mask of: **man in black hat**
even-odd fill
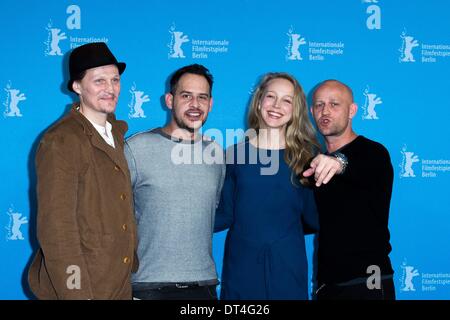
[[[70,112],[47,131],[40,142],[36,157],[38,213],[37,220],[37,235],[40,245],[29,271],[29,286],[39,299],[131,299],[130,273],[137,270],[137,262],[135,258],[136,236],[129,172],[123,150],[124,140],[127,124],[123,121],[117,121],[114,115],[120,90],[120,76],[126,67],[125,63],[118,62],[105,43],[90,43],[74,49],[69,58],[70,78],[67,89],[78,94],[79,102],[74,104]]]

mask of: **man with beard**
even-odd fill
[[[138,226],[138,256],[140,260],[140,268],[132,279],[133,295],[134,299],[159,300],[172,300],[216,299],[217,274],[212,255],[212,238],[215,210],[218,203],[225,173],[225,169],[222,147],[198,133],[212,107],[212,92],[213,78],[208,69],[201,65],[193,64],[175,71],[170,78],[170,90],[165,96],[165,103],[171,111],[171,122],[164,127],[137,134],[128,139],[125,149],[125,154],[129,164],[134,195],[135,213]]]
[[[317,273],[318,287],[316,294],[318,299],[364,299],[387,300],[396,299],[393,280],[393,270],[388,256],[391,250],[388,220],[393,181],[393,169],[388,151],[383,145],[355,133],[352,128],[352,119],[356,114],[357,106],[354,102],[352,91],[348,86],[337,80],[328,80],[319,84],[314,91],[311,111],[320,132],[324,138],[327,149],[327,155],[320,155],[313,159],[310,168],[304,172],[305,177],[315,175],[317,188],[314,190],[319,216],[318,267]],[[341,165],[333,179],[322,185],[317,179],[323,175],[320,157],[335,156]]]

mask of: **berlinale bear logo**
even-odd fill
[[[415,62],[414,56],[413,56],[412,52],[413,48],[417,47],[419,45],[418,41],[414,39],[415,38],[409,35],[408,35],[404,32],[402,32],[401,36],[400,36],[402,40],[402,45],[400,49],[399,50],[401,54],[400,58],[400,62]]]
[[[26,97],[24,93],[20,93],[20,90],[13,88],[12,87],[11,83],[9,82],[4,90],[7,92],[7,96],[6,100],[3,104],[5,107],[4,117],[21,117],[23,116],[20,109],[19,108],[18,104],[22,101],[26,100]]]
[[[23,234],[22,233],[20,229],[22,225],[28,223],[27,217],[22,217],[22,214],[18,212],[13,212],[15,211],[14,209],[10,207],[7,213],[9,215],[10,219],[9,225],[6,228],[8,232],[7,240],[24,240]]]
[[[188,36],[183,34],[183,32],[179,31],[177,31],[175,25],[173,24],[170,29],[169,32],[171,35],[171,39],[169,44],[168,45],[170,51],[169,54],[169,58],[185,58],[185,56],[181,46],[185,43],[190,41],[189,40]]]
[[[377,94],[370,92],[368,87],[364,90],[365,102],[362,108],[364,111],[363,115],[363,119],[368,119],[375,120],[379,119],[375,110],[375,107],[380,104],[382,104],[382,102],[381,97],[377,97]]]
[[[286,59],[289,60],[303,60],[303,59],[300,52],[300,46],[306,44],[306,42],[305,38],[300,35],[301,34],[294,33],[294,29],[291,27],[288,32],[287,35],[289,38],[288,46],[286,47],[287,51]]]
[[[136,84],[133,84],[132,89],[131,87],[130,93],[132,94],[131,101],[128,105],[130,109],[129,118],[146,118],[146,116],[142,107],[143,103],[151,101],[148,95],[145,95],[143,91],[136,90]]]

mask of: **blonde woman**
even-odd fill
[[[285,73],[268,73],[263,77],[252,98],[249,113],[249,128],[255,133],[227,150],[227,171],[220,204],[216,214],[215,231],[229,229],[226,239],[221,284],[221,299],[308,299],[307,263],[304,234],[318,231],[318,221],[313,192],[309,187],[308,180],[302,174],[308,163],[318,152],[320,147],[316,139],[315,132],[308,116],[306,99],[302,87],[294,77]],[[323,158],[322,166],[330,169],[336,161],[329,158]],[[319,177],[325,184],[330,178],[326,175]]]

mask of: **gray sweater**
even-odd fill
[[[212,240],[215,211],[218,204],[225,174],[223,150],[217,143],[203,139],[195,142],[171,138],[159,129],[136,134],[128,139],[125,146],[125,153],[129,166],[134,196],[135,214],[138,231],[138,246],[139,270],[132,278],[132,283],[191,282],[217,280],[217,274],[212,255]]]

